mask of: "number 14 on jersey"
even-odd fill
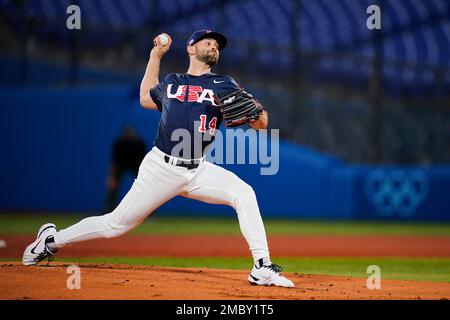
[[[206,127],[207,115],[202,114],[201,116],[200,114],[200,119],[201,123],[198,129],[199,132],[204,133],[205,133],[207,128]],[[213,135],[214,134],[216,129],[217,117],[213,117],[209,123],[208,122],[209,134]]]

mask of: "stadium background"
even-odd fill
[[[188,63],[185,51],[186,40],[193,30],[205,28],[221,31],[229,37],[229,43],[215,72],[229,74],[261,100],[270,114],[270,129],[280,129],[280,162],[278,175],[260,176],[260,165],[224,165],[254,187],[270,234],[376,234],[442,236],[444,243],[449,240],[450,193],[450,1],[446,0],[234,0],[224,1],[204,0],[156,1],[144,0],[54,0],[0,0],[0,147],[0,206],[3,235],[32,234],[48,216],[67,226],[82,216],[105,213],[106,180],[112,144],[125,124],[132,124],[151,147],[160,114],[139,107],[138,91],[154,36],[162,32],[168,32],[174,40],[171,51],[163,60],[161,74],[185,71]],[[220,219],[215,222],[209,218],[236,217],[230,207],[208,205],[177,197],[156,211],[150,220],[161,218],[160,224],[144,227],[149,233],[239,233]],[[308,270],[336,274],[346,273],[339,268],[329,271],[330,261],[314,264],[301,260],[290,264],[287,259],[288,271]],[[366,27],[367,7],[373,4],[381,6],[382,30],[370,30]],[[66,9],[71,3],[81,7],[81,30],[68,30]],[[447,250],[433,268],[423,262],[442,281],[448,281],[450,266]],[[412,259],[407,263],[417,280],[424,271],[415,269],[420,263]],[[365,275],[349,266],[355,262],[338,261],[352,274]],[[121,196],[127,191],[133,178],[130,174],[121,186]],[[408,272],[402,269],[394,278],[404,278]],[[169,265],[185,266],[181,260]],[[223,261],[218,265],[231,267]]]
[[[230,43],[216,71],[230,74],[262,100],[270,114],[270,128],[281,129],[280,172],[277,176],[260,177],[255,166],[237,166],[233,169],[253,186],[260,198],[262,210],[270,215],[297,217],[450,219],[450,205],[447,194],[450,189],[450,130],[449,126],[450,50],[449,2],[444,0],[422,1],[219,1],[3,1],[2,16],[1,136],[3,149],[8,151],[1,159],[2,170],[0,207],[5,209],[97,212],[102,209],[105,189],[104,184],[112,142],[126,123],[132,123],[150,146],[160,115],[139,109],[137,94],[153,36],[161,32],[172,34],[174,41],[172,50],[164,60],[161,74],[186,70],[185,42],[193,29],[210,28],[222,31],[230,37]],[[200,205],[186,200],[177,200],[164,207],[163,211],[181,213],[187,205],[195,213],[223,213],[227,209]],[[367,7],[375,2],[382,7],[382,31],[370,30],[366,27]],[[67,7],[71,4],[81,5],[82,30],[66,29]]]

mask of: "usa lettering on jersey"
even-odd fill
[[[213,106],[217,106],[214,99],[214,94],[213,90],[209,89],[204,89],[200,86],[180,85],[175,90],[173,84],[167,84],[167,98],[172,99],[176,99],[182,102],[186,102],[186,90],[188,90],[187,95],[187,102],[193,102],[202,103],[205,101],[209,101]]]

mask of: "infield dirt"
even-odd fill
[[[178,268],[97,264],[80,264],[81,290],[69,290],[66,285],[68,277],[67,270],[68,264],[54,263],[48,266],[25,267],[17,263],[1,263],[0,268],[0,299],[95,299],[141,299],[164,300],[168,299],[181,300],[211,299],[216,300],[265,299],[263,300],[333,299],[450,299],[450,283],[383,280],[381,290],[369,290],[366,286],[366,279],[361,278],[300,274],[287,274],[296,284],[296,288],[262,287],[249,285],[247,281],[248,270],[244,271],[197,268]]]
[[[400,280],[383,280],[381,290],[369,290],[366,286],[366,278],[358,278],[345,276],[332,276],[290,273],[285,273],[297,286],[292,289],[252,286],[247,282],[248,270],[229,270],[198,268],[171,268],[167,267],[96,264],[79,264],[81,272],[81,290],[69,290],[66,285],[68,277],[67,268],[68,264],[54,262],[47,266],[25,267],[19,263],[23,250],[27,244],[34,240],[34,236],[2,235],[8,246],[0,250],[0,257],[9,258],[16,261],[0,263],[0,299],[173,299],[178,300],[201,299],[223,300],[230,299],[275,299],[279,300],[312,299],[450,299],[450,283]],[[418,257],[450,257],[450,237],[364,236],[274,236],[269,238],[272,256],[395,256]],[[58,257],[121,256],[160,256],[199,257],[203,256],[238,257],[251,257],[244,238],[237,236],[192,236],[130,235],[119,238],[90,241],[65,248],[58,253]]]

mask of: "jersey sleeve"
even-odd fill
[[[163,90],[164,85],[163,83],[160,83],[154,87],[150,89],[150,95],[153,101],[156,105],[159,111],[162,111]]]
[[[149,93],[152,99],[161,113],[162,110],[163,103],[164,97],[164,93],[167,85],[167,81],[168,79],[171,75],[169,74],[157,85],[155,87],[151,88]]]

